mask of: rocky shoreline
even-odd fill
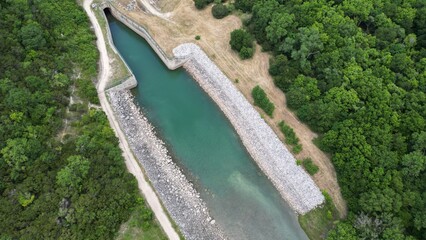
[[[238,133],[244,145],[254,160],[278,190],[282,196],[297,213],[304,214],[315,208],[324,202],[324,197],[319,189],[307,173],[300,167],[296,165],[296,160],[279,139],[273,131],[260,116],[259,114],[253,107],[222,72],[196,44],[182,44],[174,49],[173,52],[176,58],[184,58],[189,59],[183,66],[218,105],[230,121]]]
[[[164,144],[155,134],[154,128],[148,121],[140,109],[134,103],[133,97],[129,90],[125,90],[116,88],[111,88],[107,93],[112,108],[132,150],[136,157],[140,162],[146,174],[161,200],[185,237],[185,239],[192,239],[196,240],[203,239],[225,239],[223,234],[215,222],[210,216],[207,208],[204,202],[200,197],[198,193],[179,168],[171,159]]]

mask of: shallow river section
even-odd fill
[[[115,46],[131,69],[138,82],[138,87],[133,92],[139,105],[155,128],[158,135],[166,143],[167,147],[175,162],[182,168],[186,175],[194,184],[209,209],[211,215],[230,239],[272,240],[277,239],[308,239],[297,221],[297,217],[290,208],[281,198],[278,192],[257,166],[245,149],[232,126],[218,107],[187,73],[182,68],[171,72],[161,61],[145,40],[112,17],[108,15],[109,24]]]

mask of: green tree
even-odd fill
[[[43,33],[42,29],[38,23],[36,22],[30,21],[22,27],[20,31],[20,35],[22,43],[27,50],[31,49],[38,50],[42,48],[46,45],[46,41],[43,35]]]
[[[270,59],[270,64],[269,73],[274,77],[274,81],[275,85],[285,92],[287,92],[291,84],[292,84],[299,74],[298,67],[296,66],[298,65],[293,62],[288,60],[287,56],[280,54],[274,58]]]
[[[225,17],[229,14],[229,11],[227,7],[223,4],[217,4],[212,7],[212,15],[217,19],[221,19]]]
[[[296,23],[294,22],[295,18],[294,14],[288,14],[284,12],[285,13],[278,13],[274,14],[271,21],[267,27],[265,28],[267,35],[266,35],[268,40],[274,44],[277,44],[283,41],[287,35],[289,31],[287,30],[294,28],[295,28]]]
[[[231,37],[230,44],[232,49],[238,52],[241,59],[247,59],[252,57],[254,53],[253,44],[253,39],[251,35],[243,29],[237,29],[232,32],[231,33]]]
[[[287,99],[288,105],[292,108],[297,109],[307,104],[312,101],[316,100],[321,94],[317,86],[317,81],[315,78],[307,77],[303,75],[299,75],[287,93]]]
[[[67,158],[67,165],[63,168],[57,173],[56,181],[59,186],[63,187],[70,188],[78,190],[81,190],[81,185],[88,173],[90,168],[90,161],[83,157],[78,155],[74,155]]]
[[[329,113],[328,117],[329,118],[322,120],[326,122],[338,120],[339,121],[347,118],[350,114],[355,112],[359,109],[361,105],[361,101],[358,97],[357,92],[353,89],[346,90],[344,87],[334,87],[329,90],[324,97],[323,101],[327,108],[329,109],[328,112]],[[318,123],[321,124],[323,123]]]
[[[248,59],[252,57],[254,53],[253,48],[242,47],[239,53],[239,57],[244,60],[244,59]]]
[[[230,44],[232,49],[238,52],[244,47],[248,48],[252,48],[253,46],[253,39],[250,34],[243,29],[237,29],[233,31],[232,30],[231,35]]]
[[[285,141],[286,143],[291,145],[295,145],[299,143],[299,139],[296,135],[293,129],[289,126],[283,121],[282,121],[277,125],[279,126],[281,131],[285,136]]]
[[[418,151],[415,151],[408,154],[404,155],[401,161],[402,166],[403,166],[402,170],[402,174],[405,176],[413,178],[419,177],[420,173],[424,171],[426,166],[426,157],[422,152]]]
[[[338,240],[342,239],[349,240],[358,240],[358,237],[357,237],[355,228],[350,224],[343,222],[339,222],[335,227],[335,228],[330,231],[327,236],[327,240]]]
[[[254,0],[235,0],[234,6],[235,4],[236,9],[242,10],[243,12],[247,12],[251,11],[252,7],[255,2]]]
[[[87,113],[87,101],[97,102],[96,90],[91,80],[96,78],[98,55],[95,43],[96,38],[90,29],[88,19],[82,8],[73,0],[56,1],[52,0],[37,1],[16,0],[12,1],[2,1],[0,11],[0,192],[5,193],[0,196],[0,215],[8,216],[0,221],[0,238],[21,239],[114,239],[120,225],[128,220],[138,195],[137,185],[133,176],[127,172],[113,131],[109,128],[107,119],[100,110]],[[69,86],[77,71],[80,77],[75,83],[78,94],[83,87],[86,96],[80,95],[82,112],[72,112],[66,129],[70,134],[60,142],[57,131],[63,128],[64,118],[70,95]],[[85,146],[77,148],[77,140],[82,136],[86,136]],[[81,191],[71,186],[79,184]],[[90,158],[90,167],[87,172],[88,163]],[[150,225],[156,226],[151,220]],[[86,151],[79,151],[85,147]]]
[[[409,3],[405,3],[401,5],[403,6],[398,6],[397,8],[395,17],[393,19],[396,23],[403,27],[408,32],[410,31],[413,25],[414,20],[416,16],[416,13],[417,9],[412,7],[411,6]]]
[[[418,43],[417,46],[420,50],[421,46],[426,46],[426,2],[425,4],[423,0],[418,0],[416,4],[417,12],[416,11],[416,16],[413,22],[413,29],[418,39]]]
[[[422,133],[426,131],[426,43],[426,4],[423,0],[395,1],[336,0],[332,1],[322,0],[298,1],[259,0],[252,2],[251,19],[245,23],[248,30],[262,46],[264,51],[273,51],[269,70],[276,85],[286,93],[288,106],[296,108],[299,118],[320,134],[320,147],[332,154],[332,160],[337,172],[342,193],[349,207],[349,217],[328,234],[330,239],[425,239],[424,227],[425,199],[424,170],[425,141]],[[368,212],[369,216],[360,218],[360,211]]]
[[[291,35],[284,40],[283,44],[278,49],[286,53],[290,53],[293,59],[299,62],[301,69],[308,73],[311,69],[311,65],[308,60],[314,56],[314,55],[319,54],[324,47],[319,30],[316,26],[309,27],[302,27],[298,29],[298,33]]]
[[[19,174],[26,170],[27,164],[30,159],[29,157],[32,150],[28,139],[22,138],[18,138],[12,139],[7,140],[6,146],[0,151],[3,159],[7,164],[10,168],[10,175],[12,179],[17,179],[19,176]]]
[[[213,2],[213,0],[194,0],[195,6],[196,8],[200,10],[204,8],[209,4]]]
[[[363,211],[367,212],[372,213],[394,212],[395,213],[399,212],[402,205],[402,200],[401,196],[392,189],[387,187],[380,189],[374,189],[370,191],[362,193],[360,196],[359,203]]]
[[[420,132],[417,132],[413,133],[412,137],[413,141],[413,149],[417,151],[419,151],[423,153],[423,155],[426,155],[426,132],[424,131]]]
[[[364,0],[344,0],[342,4],[342,8],[343,10],[349,17],[354,18],[358,25],[360,22],[364,22],[367,21],[370,14],[373,10],[374,6],[372,1]]]
[[[256,1],[253,6],[252,10],[253,14],[251,21],[251,27],[253,28],[253,32],[256,37],[256,38],[259,43],[263,43],[267,40],[266,38],[266,34],[265,29],[268,25],[268,24],[271,20],[275,11],[280,8],[280,6],[278,2],[274,0],[265,0],[263,1]]]

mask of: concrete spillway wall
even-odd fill
[[[113,16],[118,20],[124,24],[146,40],[151,47],[169,69],[174,70],[182,66],[187,60],[186,58],[181,58],[177,57],[169,58],[163,50],[147,31],[146,29],[124,15],[114,7],[111,4],[105,3],[101,6],[104,8],[108,8]]]
[[[124,60],[118,51],[113,43],[112,36],[109,27],[105,28],[106,33],[109,47],[112,49],[115,54],[119,57],[121,61],[125,66],[127,70],[127,72],[131,74],[130,75],[129,77],[123,79],[117,83],[111,83],[110,81],[108,88],[115,87],[116,90],[127,89],[131,89],[137,86],[137,81],[132,72],[130,68]],[[110,8],[110,4],[103,2],[100,6],[101,9],[104,10],[107,8],[109,9]],[[104,19],[107,22],[106,16]],[[97,89],[99,89],[98,87],[97,85]],[[110,85],[113,84],[112,86]]]

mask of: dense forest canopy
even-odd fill
[[[264,50],[273,52],[269,70],[275,82],[286,94],[289,107],[296,111],[298,116],[314,130],[322,134],[319,141],[322,149],[332,154],[332,160],[336,168],[343,194],[347,201],[350,213],[348,219],[339,223],[328,235],[328,239],[426,239],[426,47],[426,2],[422,0],[308,0],[236,0],[235,7],[251,14],[251,18],[244,24]]]
[[[83,10],[77,4],[75,0],[0,0],[0,177],[0,239],[113,239],[120,225],[129,218],[133,207],[137,204],[138,193],[135,179],[126,170],[116,138],[108,123],[105,115],[100,110],[83,110],[84,115],[78,114],[71,127],[74,131],[60,142],[57,133],[62,129],[70,94],[70,87],[75,86],[83,102],[97,103],[97,94],[91,80],[96,74],[98,54],[95,44],[95,36],[90,30],[88,20]],[[81,106],[68,109],[81,109]]]

